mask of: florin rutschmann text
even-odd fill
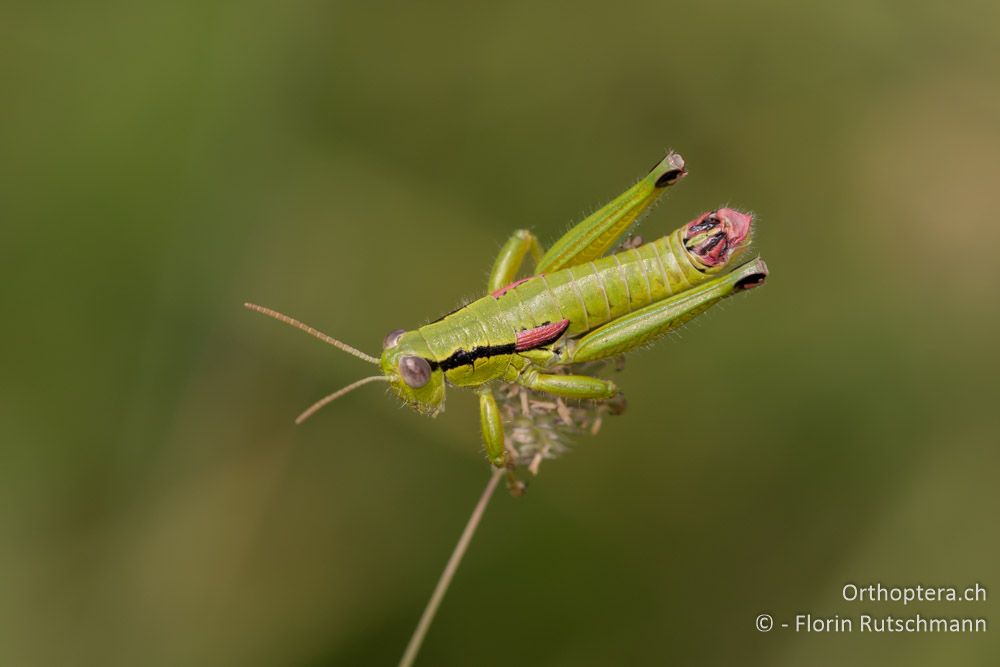
[[[854,614],[830,614],[824,615],[804,612],[796,613],[787,621],[764,612],[756,618],[756,630],[766,632],[779,628],[805,633],[952,633],[975,634],[988,632],[988,619],[977,613],[966,615],[927,612],[926,604],[931,603],[965,603],[980,604],[988,602],[987,588],[978,582],[968,586],[928,586],[924,585],[886,586],[881,583],[859,584],[846,582],[840,591],[844,602],[865,604],[864,613]],[[923,603],[920,613],[912,612],[904,614],[873,613],[872,607],[883,603],[905,605]]]

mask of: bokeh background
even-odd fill
[[[0,288],[4,299],[0,338],[0,665],[358,665],[395,663],[486,478],[472,396],[453,390],[446,415],[431,421],[401,408],[378,387],[357,392],[296,429],[290,419],[315,398],[368,372],[365,364],[240,308],[245,299],[271,305],[372,352],[389,329],[418,325],[481,293],[494,254],[513,228],[531,227],[547,242],[644,173],[670,146],[685,155],[691,174],[644,223],[640,233],[654,237],[719,204],[753,209],[760,219],[756,244],[772,270],[768,286],[725,304],[632,361],[622,375],[629,411],[542,472],[523,499],[498,494],[428,638],[421,664],[986,665],[1000,658],[997,634],[896,636],[759,634],[755,615],[891,613],[997,617],[996,605],[851,605],[839,600],[843,583],[1000,585],[998,394],[997,184],[1000,177],[1000,5],[994,2],[449,3],[225,2],[6,2],[0,9]]]

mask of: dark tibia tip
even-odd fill
[[[755,273],[745,277],[736,282],[735,288],[741,290],[749,290],[761,285],[765,282],[767,275],[766,271],[759,273]]]
[[[655,187],[660,188],[671,185],[679,180],[686,174],[683,170],[674,169],[667,172],[660,176],[655,183]]]
[[[651,171],[655,172],[661,169],[667,170],[657,178],[654,184],[656,188],[662,188],[674,184],[686,175],[685,163],[682,157],[678,154],[671,151],[666,157],[655,165]]]

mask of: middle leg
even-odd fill
[[[613,382],[599,378],[583,375],[569,375],[540,373],[534,370],[529,370],[518,377],[516,381],[523,386],[533,390],[547,393],[566,398],[577,399],[606,399],[614,397],[618,392],[617,385]]]

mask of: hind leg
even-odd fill
[[[524,263],[526,256],[530,253],[536,265],[541,258],[543,251],[537,237],[528,230],[517,230],[505,244],[502,248],[492,267],[487,289],[488,294],[499,290],[513,282]]]
[[[554,243],[537,265],[537,273],[544,273],[582,264],[602,256],[612,248],[617,241],[668,188],[682,179],[686,174],[683,160],[680,155],[670,152],[643,178],[616,198],[573,227]]]
[[[758,258],[747,263],[731,272],[671,297],[642,308],[595,329],[568,346],[565,363],[577,363],[602,359],[621,354],[651,342],[677,328],[725,298],[760,285],[767,277],[767,266]]]

